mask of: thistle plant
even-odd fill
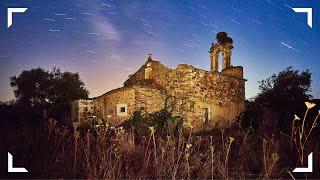
[[[279,155],[276,153],[272,153],[271,157],[272,163],[268,170],[267,175],[268,178],[270,176],[272,171],[275,164],[279,159]]]
[[[301,165],[303,165],[304,161],[304,152],[306,143],[312,132],[315,127],[317,127],[317,121],[319,117],[320,113],[320,109],[318,112],[318,114],[313,121],[312,125],[309,131],[308,132],[305,126],[305,125],[308,113],[312,108],[316,106],[316,104],[308,102],[305,102],[306,107],[307,109],[304,115],[304,118],[303,118],[301,127],[297,127],[299,128],[297,130],[294,126],[294,122],[296,121],[300,121],[301,119],[296,115],[294,115],[294,118],[292,128],[292,138],[297,136],[298,135],[299,139],[298,138],[299,143],[297,143],[297,139],[295,138],[293,139],[295,143],[297,150],[299,154],[299,157]],[[298,131],[298,134],[297,133]]]
[[[74,171],[74,180],[75,178],[76,163],[77,159],[77,154],[78,140],[80,136],[80,133],[77,131],[75,131],[74,134],[74,163],[73,167]]]
[[[51,118],[49,118],[48,123],[48,131],[49,129],[48,136],[48,140],[53,130],[55,130],[55,125],[56,127],[57,121],[55,119]]]
[[[214,153],[213,138],[214,137],[210,136],[210,145],[211,159],[211,177],[213,180],[213,176],[214,162],[214,158],[213,157]]]
[[[185,152],[186,162],[188,175],[188,179],[190,179],[190,168],[189,161],[190,153],[190,149],[192,146],[192,144],[188,143],[187,142]]]
[[[303,134],[304,136],[305,124],[306,117],[307,115],[309,110],[315,106],[316,104],[308,102],[305,102],[305,104],[307,108],[306,112],[304,116],[303,122],[300,135],[300,141],[301,141]]]
[[[263,140],[263,147],[262,145],[263,152],[263,156],[264,170],[264,174],[266,178],[270,178],[270,176],[273,170],[274,166],[279,159],[280,158],[278,154],[279,153],[273,152],[275,153],[271,153],[271,158],[270,157],[268,154],[270,154],[267,150],[267,146],[268,142],[264,137]]]
[[[150,136],[151,136],[153,140],[153,144],[154,148],[153,147],[154,151],[154,157],[156,165],[157,163],[157,159],[156,144],[155,135],[155,131],[154,127],[149,127],[150,132]]]
[[[292,147],[292,142],[295,141],[294,136],[296,134],[297,130],[297,128],[295,128],[295,123],[296,121],[300,121],[301,120],[295,113],[294,115],[294,120],[292,122],[291,139],[291,149]]]
[[[229,153],[231,148],[232,142],[233,144],[234,138],[233,137],[229,137],[229,141],[228,145],[227,150],[225,161],[225,165],[226,179],[228,179],[228,163]]]

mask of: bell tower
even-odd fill
[[[212,43],[212,45],[209,52],[210,53],[211,69],[212,72],[218,72],[219,70],[219,55],[221,52],[222,56],[222,70],[226,69],[231,67],[231,58],[233,46],[233,40],[224,32],[218,32],[216,36],[217,43]]]
[[[148,58],[147,63],[145,69],[145,79],[151,79],[152,75],[152,66],[151,68],[152,62],[151,63],[152,59],[152,54],[150,53],[148,53]]]

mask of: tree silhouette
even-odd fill
[[[79,73],[61,72],[60,69],[54,68],[51,72],[38,68],[24,71],[18,76],[14,76],[10,78],[10,84],[14,90],[14,94],[16,99],[17,107],[36,110],[36,113],[41,114],[47,117],[47,116],[58,118],[56,119],[66,118],[70,110],[70,102],[74,100],[88,98],[88,91],[85,89],[84,84],[80,79]]]
[[[255,104],[260,107],[270,108],[273,113],[275,113],[278,118],[278,128],[284,131],[288,132],[290,131],[293,114],[297,114],[305,112],[304,106],[304,102],[312,98],[311,94],[311,73],[307,70],[302,72],[295,70],[291,66],[276,74],[274,74],[270,77],[266,79],[259,82],[260,86],[259,87],[261,91],[255,99]]]

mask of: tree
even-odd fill
[[[54,68],[52,72],[51,71],[52,81],[51,85],[48,90],[49,94],[49,96],[50,108],[48,113],[52,115],[58,116],[63,114],[65,118],[70,111],[70,103],[75,100],[80,99],[87,99],[88,97],[88,91],[85,87],[84,83],[80,80],[80,77],[78,73],[64,72],[63,73],[58,69]]]
[[[259,93],[254,102],[256,106],[266,109],[267,108],[271,109],[271,112],[276,114],[277,119],[277,127],[281,130],[286,132],[290,132],[291,125],[293,114],[303,113],[305,109],[304,102],[312,98],[311,94],[311,73],[307,70],[301,72],[297,70],[295,70],[290,66],[279,73],[275,74],[268,78],[259,82],[260,84],[259,88],[261,92]],[[275,121],[272,119],[268,119],[268,121]]]
[[[18,77],[14,76],[10,78],[10,84],[14,89],[14,94],[16,98],[17,102],[18,102],[27,106],[35,106],[40,105],[45,103],[47,96],[46,90],[50,86],[50,82],[51,80],[49,72],[43,70],[43,69],[38,68],[36,69],[32,69],[28,71],[23,71]]]
[[[65,118],[70,110],[70,103],[71,101],[83,98],[83,99],[88,98],[88,92],[85,88],[84,83],[80,79],[79,73],[61,72],[60,69],[54,68],[51,72],[38,68],[26,71],[24,71],[18,76],[14,76],[10,78],[10,84],[13,88],[15,97],[16,98],[17,106],[30,110],[41,115],[45,112],[48,116],[54,117],[58,119]]]

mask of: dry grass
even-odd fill
[[[33,162],[39,162],[30,169],[41,177],[62,178],[110,178],[114,179],[123,178],[135,179],[137,178],[148,179],[152,178],[189,179],[199,178],[203,179],[218,178],[228,179],[230,178],[263,177],[263,173],[252,174],[250,168],[244,168],[249,166],[247,159],[247,155],[252,151],[247,145],[251,141],[244,141],[245,135],[239,132],[231,130],[225,130],[223,134],[218,129],[213,136],[196,136],[188,132],[181,130],[175,135],[169,135],[165,137],[157,136],[153,128],[151,126],[149,136],[135,137],[121,128],[112,128],[98,127],[95,132],[88,132],[82,135],[77,132],[73,133],[65,127],[57,127],[55,122],[48,122],[47,135],[43,136],[43,139],[46,143],[39,141],[41,145],[37,145],[35,150],[42,153],[36,156],[42,159],[32,159]],[[272,172],[269,170],[265,177],[271,177]]]
[[[292,139],[299,154],[299,158],[301,165],[304,165],[304,161],[306,153],[305,152],[306,143],[307,143],[310,136],[314,129],[315,128],[317,127],[317,121],[319,117],[320,113],[320,110],[317,116],[314,119],[312,123],[312,125],[310,129],[307,129],[305,124],[306,124],[307,117],[308,113],[316,104],[308,102],[305,102],[306,107],[307,109],[302,120],[296,115],[294,115],[294,119],[292,125]],[[297,121],[302,121],[302,125],[300,126],[295,125],[296,120]]]
[[[138,136],[126,131],[122,128],[96,127],[94,132],[79,133],[65,127],[58,126],[54,119],[49,120],[43,134],[39,135],[29,151],[30,157],[25,159],[30,163],[26,165],[36,178],[90,178],[101,179],[105,178],[112,179],[124,178],[129,179],[192,179],[197,178],[202,179],[265,178],[291,178],[292,174],[288,174],[296,165],[297,158],[302,164],[304,159],[306,143],[316,126],[318,115],[314,120],[311,129],[307,130],[304,124],[299,126],[293,125],[292,141],[299,152],[297,157],[290,147],[290,138],[281,136],[270,138],[266,138],[254,133],[249,133],[237,128],[231,128],[223,130],[216,130],[209,132],[205,135],[195,135],[181,128],[176,134],[169,134],[165,136],[159,136],[153,127],[149,127],[149,134],[144,136]],[[287,151],[293,152],[292,155],[287,155]]]

